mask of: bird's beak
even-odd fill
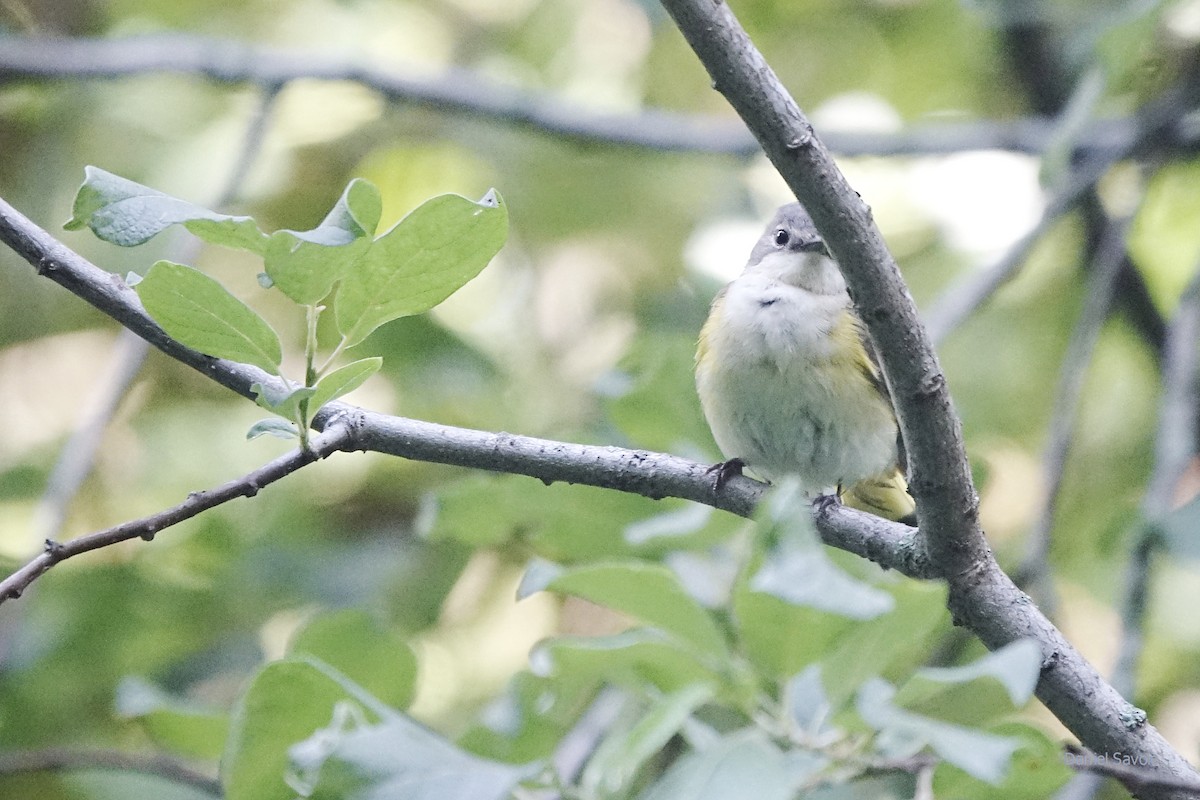
[[[823,240],[817,234],[813,234],[796,238],[793,246],[797,251],[805,253],[818,253],[822,255],[829,256],[829,252]]]

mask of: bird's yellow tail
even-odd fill
[[[898,467],[889,472],[876,477],[863,480],[841,491],[841,499],[845,505],[888,519],[915,525],[915,501],[909,493],[905,477]]]

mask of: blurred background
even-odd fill
[[[384,196],[383,230],[432,194],[501,192],[510,207],[510,241],[487,270],[431,314],[387,324],[354,354],[385,356],[384,370],[349,399],[375,410],[455,425],[718,459],[691,385],[693,344],[713,293],[740,269],[765,220],[788,195],[661,8],[648,0],[172,0],[6,0],[0,7],[0,196],[101,268],[125,275],[164,257],[192,258],[288,334],[294,365],[303,345],[303,321],[287,302],[256,287],[254,258],[166,236],[128,251],[61,228],[88,164],[200,204],[253,215],[264,229],[314,227],[354,176],[376,182]],[[965,429],[988,535],[1005,569],[1031,574],[1034,592],[1077,646],[1106,673],[1116,663],[1126,569],[1154,456],[1164,335],[1200,256],[1200,167],[1192,108],[1200,2],[1025,3],[1008,0],[738,0],[731,5],[872,209],[922,312],[941,321],[938,350]],[[205,707],[226,707],[248,674],[321,608],[361,608],[412,644],[420,667],[413,715],[456,735],[527,665],[531,646],[554,632],[612,632],[624,622],[578,601],[512,597],[530,554],[565,562],[633,553],[650,557],[719,540],[737,521],[704,517],[678,535],[629,536],[629,530],[685,506],[354,453],[337,457],[157,537],[69,561],[0,611],[0,743],[9,748],[71,743],[137,747],[143,734],[115,705],[118,687],[139,678]],[[243,439],[260,410],[156,352],[149,355],[103,429],[93,468],[60,514],[43,498],[68,438],[98,407],[126,352],[116,325],[3,250],[0,257],[0,562],[7,571],[28,559],[48,536],[63,539],[153,512],[285,452],[286,442]],[[1200,741],[1200,581],[1186,529],[1154,569],[1136,699],[1187,757]],[[1070,447],[1063,467],[1046,457],[1065,356],[1109,236],[1120,263],[1093,352],[1083,349],[1081,394],[1058,418]],[[1008,257],[1013,277],[962,319],[947,315],[950,301]],[[43,797],[104,796],[106,777],[95,775],[38,783]]]

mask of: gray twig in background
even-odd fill
[[[1094,260],[1088,279],[1086,295],[1075,326],[1061,362],[1059,381],[1042,460],[1044,494],[1037,517],[1029,535],[1027,556],[1018,571],[1020,583],[1037,592],[1040,608],[1053,617],[1056,603],[1049,570],[1051,535],[1058,497],[1075,429],[1080,399],[1095,347],[1110,310],[1117,280],[1125,260],[1126,240],[1130,219],[1110,221]]]

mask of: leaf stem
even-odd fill
[[[340,341],[328,357],[319,368],[316,373],[318,377],[324,375],[334,361],[345,349],[347,341],[347,337],[343,335]]]
[[[317,331],[320,314],[324,307],[315,304],[305,305],[306,316],[305,377],[305,387],[311,388],[316,385],[319,375],[318,371],[314,369],[317,346]],[[306,450],[308,446],[309,420],[309,400],[305,398],[299,402],[298,407],[299,418],[297,421],[301,448]]]

